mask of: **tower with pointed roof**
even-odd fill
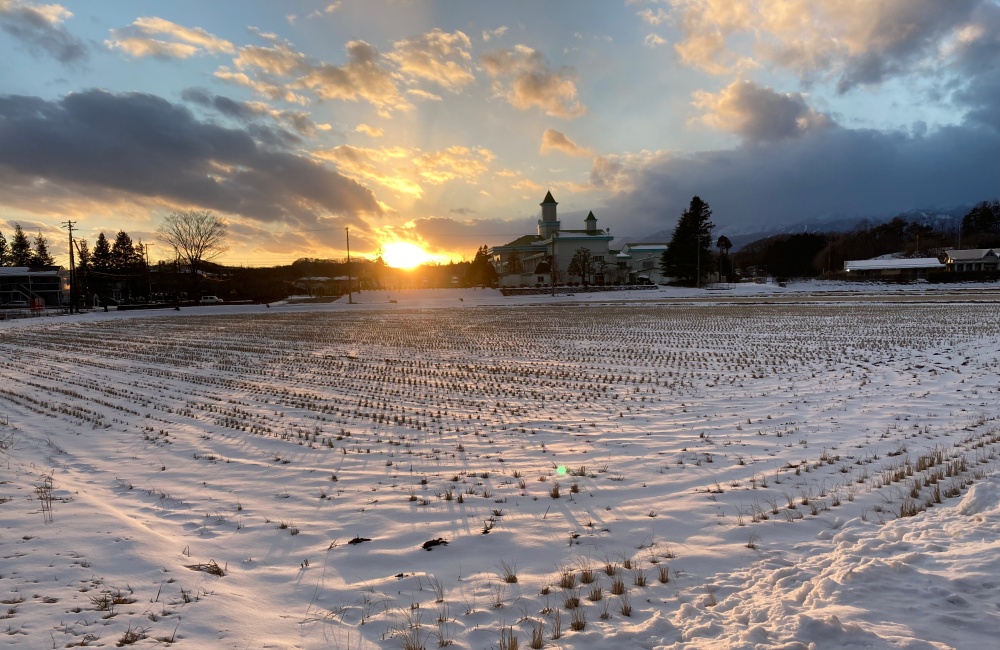
[[[524,235],[506,244],[493,247],[490,252],[501,286],[516,287],[534,286],[538,287],[575,281],[598,284],[606,284],[612,280],[607,271],[609,264],[615,269],[621,268],[616,258],[618,251],[612,251],[609,246],[613,238],[608,229],[598,229],[596,217],[591,210],[584,222],[585,229],[563,229],[557,214],[557,203],[551,193],[547,192],[541,205],[541,215],[537,222],[537,234]],[[568,266],[576,252],[581,249],[589,251],[594,267],[584,278],[576,279],[568,273]]]
[[[554,199],[550,191],[548,191],[543,201],[540,205],[542,209],[542,214],[537,223],[538,230],[537,231],[538,236],[542,238],[548,238],[555,232],[560,231],[560,222],[557,216],[557,203]]]

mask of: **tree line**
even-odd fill
[[[15,228],[10,243],[0,231],[0,267],[28,267],[51,266],[55,265],[54,260],[48,249],[48,243],[45,237],[39,232],[34,238],[33,245],[19,224],[15,224]]]
[[[964,216],[958,233],[941,223],[900,215],[883,224],[873,224],[866,219],[849,232],[778,234],[748,243],[730,257],[731,242],[724,234],[716,240],[717,255],[711,250],[713,225],[711,220],[712,209],[696,195],[679,219],[660,264],[663,275],[675,278],[678,284],[695,285],[708,274],[717,271],[720,277],[767,275],[778,277],[814,277],[840,272],[845,261],[869,259],[889,254],[901,254],[911,257],[943,257],[947,248],[988,248],[1000,246],[1000,200],[979,202]]]

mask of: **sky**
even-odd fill
[[[762,231],[808,220],[884,216],[915,208],[953,208],[1000,196],[1000,2],[994,0],[513,0],[494,3],[403,0],[153,2],[0,0],[0,229],[9,239],[15,223],[47,238],[59,262],[67,263],[64,222],[71,219],[83,239],[124,230],[150,246],[151,260],[173,258],[154,233],[163,218],[175,211],[210,210],[231,225],[224,263],[267,267],[305,257],[343,258],[349,229],[351,253],[371,257],[401,241],[416,244],[434,261],[472,259],[478,246],[500,244],[533,231],[546,190],[554,193],[564,227],[580,227],[589,210],[620,240],[671,230],[692,196],[699,195],[713,208],[717,235]]]

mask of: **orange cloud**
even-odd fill
[[[396,64],[402,74],[415,78],[432,82],[452,91],[456,91],[474,81],[474,76],[469,66],[471,42],[462,31],[447,33],[439,29],[435,29],[420,36],[402,40],[394,43],[392,52],[386,56]]]
[[[734,82],[716,94],[701,92],[695,93],[694,104],[706,111],[699,121],[711,127],[738,134],[746,140],[755,141],[775,140],[798,136],[815,129],[829,127],[834,123],[829,116],[815,111],[807,105],[803,96],[798,93],[783,94],[749,81]]]
[[[591,150],[578,145],[562,133],[553,129],[546,129],[543,134],[539,152],[540,154],[544,155],[552,151],[557,151],[571,156],[582,157],[588,157],[592,155]]]
[[[539,108],[548,115],[563,118],[574,118],[585,114],[587,109],[578,99],[574,70],[566,67],[555,69],[551,68],[541,53],[525,45],[518,45],[511,49],[498,50],[484,54],[480,60],[482,67],[493,80],[493,90],[497,96],[505,98],[512,106],[524,110]]]
[[[104,42],[110,49],[118,49],[133,57],[186,58],[204,53],[217,54],[235,52],[233,43],[214,35],[201,28],[191,28],[157,17],[139,17],[128,27],[111,30],[112,38]]]

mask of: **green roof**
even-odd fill
[[[522,246],[529,245],[537,241],[543,240],[536,234],[528,234],[520,237],[508,243],[498,247],[498,248]]]

